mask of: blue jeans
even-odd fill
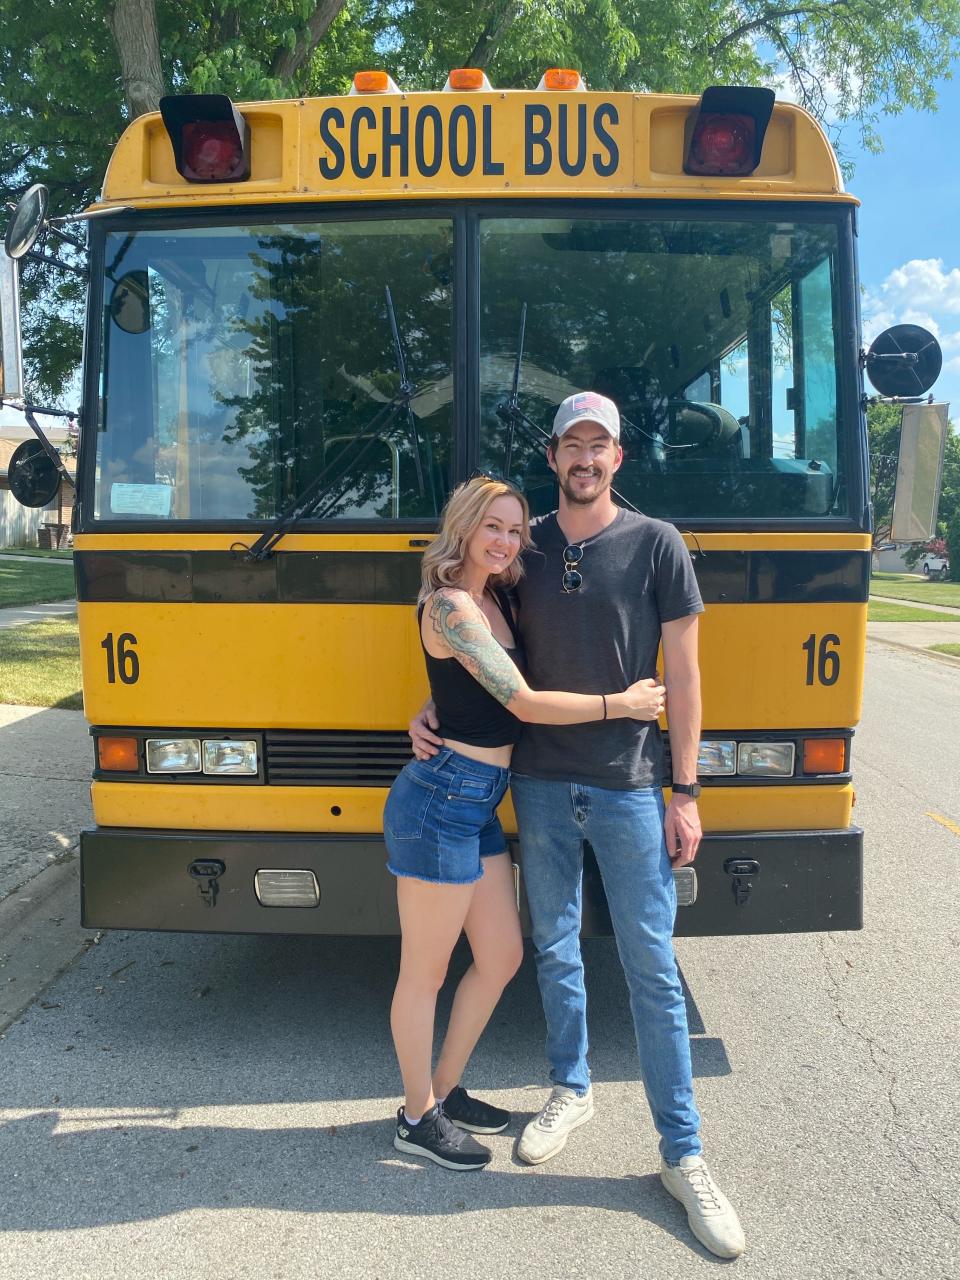
[[[583,845],[587,840],[595,853],[604,884],[618,948],[629,991],[643,1083],[664,1157],[670,1162],[701,1152],[700,1119],[694,1100],[686,1009],[672,943],[677,898],[663,832],[664,805],[660,788],[620,791],[512,774],[511,787],[519,828],[524,882],[531,915],[538,978],[547,1026],[546,1049],[553,1083],[584,1093],[590,1084],[587,1056],[586,995],[580,945]]]
[[[505,852],[508,846],[496,810],[508,786],[509,770],[464,756],[445,747],[429,761],[410,760],[393,783],[384,809],[384,834],[388,857],[388,869],[395,875],[441,884],[462,884],[476,882],[483,874],[483,858]]]

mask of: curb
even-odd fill
[[[83,928],[79,923],[80,873],[77,841],[66,854],[19,887],[0,902],[0,937],[3,941],[3,954],[0,958],[0,1038],[29,1008],[44,991],[101,937],[99,931]]]
[[[922,655],[955,667],[960,667],[960,657],[942,653],[933,650],[912,645],[868,633],[867,640],[906,652]]]

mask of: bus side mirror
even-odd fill
[[[8,464],[8,483],[13,496],[20,504],[29,508],[43,507],[49,504],[57,494],[62,481],[61,473],[56,464],[47,453],[40,441],[28,439],[23,441],[14,452]]]
[[[903,406],[899,453],[890,537],[894,542],[925,542],[935,535],[945,445],[948,432],[948,403],[908,404]]]
[[[7,254],[5,249],[0,245],[0,400],[22,401],[24,395],[19,305],[19,264]]]

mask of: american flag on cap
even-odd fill
[[[610,403],[597,393],[593,392],[582,392],[570,398],[571,403],[570,406],[573,411],[578,412],[591,409],[602,410],[606,404]]]
[[[556,436],[562,436],[566,430],[578,423],[585,421],[596,422],[605,428],[614,441],[618,441],[620,433],[620,416],[617,407],[612,400],[594,391],[581,391],[567,397],[558,408],[554,421],[553,431]]]

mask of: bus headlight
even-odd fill
[[[197,773],[201,771],[200,740],[193,738],[153,738],[146,740],[146,768],[149,773]]]
[[[203,773],[211,775],[257,775],[257,745],[255,740],[250,740],[206,739],[202,741],[203,764]]]
[[[794,773],[795,744],[791,742],[740,742],[738,748],[738,771],[740,775],[769,776],[790,776]]]
[[[697,767],[697,776],[730,775],[736,774],[737,764],[737,743],[733,740],[700,740]]]

